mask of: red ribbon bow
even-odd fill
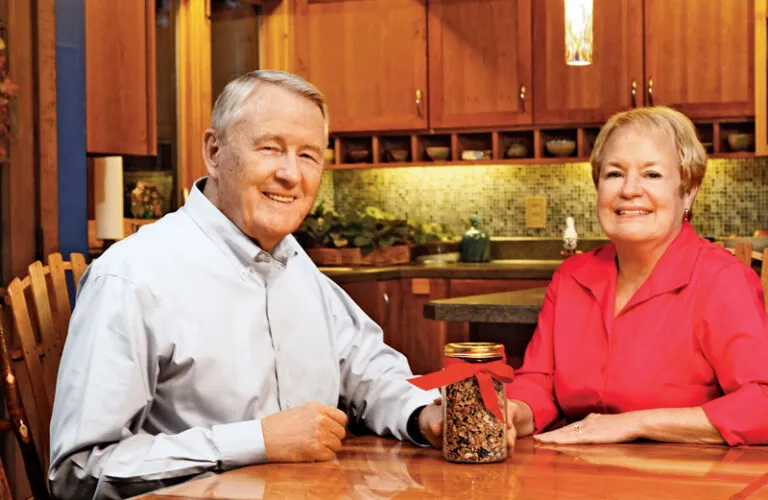
[[[505,356],[500,360],[488,363],[470,363],[458,358],[445,356],[444,361],[444,366],[442,370],[414,378],[408,379],[410,383],[424,390],[434,389],[458,382],[474,375],[477,379],[480,391],[485,407],[501,420],[505,420],[497,399],[492,380],[496,379],[503,382],[512,382],[514,375],[514,369],[506,364]]]

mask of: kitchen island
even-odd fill
[[[546,287],[540,287],[514,291],[436,300],[428,302],[424,307],[424,317],[431,320],[468,323],[468,341],[498,342],[505,345],[508,363],[515,368],[522,366],[525,350],[535,330],[539,313],[544,299]]]

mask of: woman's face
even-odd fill
[[[650,131],[630,126],[615,131],[604,146],[604,162],[598,177],[597,215],[603,231],[615,243],[669,244],[678,234],[682,226],[684,208],[690,208],[697,189],[681,194],[680,160],[671,135],[658,131]]]

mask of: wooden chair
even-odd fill
[[[14,370],[9,348],[10,342],[4,323],[5,316],[2,306],[0,306],[0,372],[3,378],[2,389],[3,396],[9,416],[9,420],[0,420],[0,431],[5,432],[12,431],[15,435],[20,448],[29,485],[35,500],[44,500],[50,498],[47,487],[46,474],[41,463],[30,427],[30,422],[23,404],[16,374]],[[3,465],[0,461],[0,499],[13,498]]]
[[[23,453],[26,444],[24,440],[25,428],[31,444],[33,434],[40,437],[36,456],[39,462],[35,464],[31,456],[24,455],[25,466],[33,490],[37,487],[32,480],[37,481],[35,469],[40,468],[44,471],[48,469],[50,438],[49,429],[57,374],[71,313],[70,298],[66,274],[69,270],[76,290],[87,266],[83,254],[72,253],[67,263],[60,253],[49,255],[46,266],[37,260],[28,267],[28,275],[11,281],[6,290],[5,299],[12,320],[14,339],[21,349],[13,349],[10,335],[0,335],[0,359],[3,351],[7,357],[8,372],[3,368],[3,385],[6,392],[11,391],[10,398],[6,393],[6,402],[13,421],[15,412],[22,411],[18,419],[22,424],[12,423]],[[33,415],[23,412],[24,407],[32,408],[28,401],[24,405],[15,382],[17,378],[13,372],[13,361],[23,360],[31,389],[32,402],[36,411]],[[36,432],[30,432],[29,426],[26,415],[32,417],[31,421]],[[44,474],[42,486],[46,487]]]

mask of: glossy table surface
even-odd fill
[[[367,436],[348,439],[334,461],[308,464],[273,464],[250,466],[198,479],[139,497],[144,500],[195,499],[281,499],[285,498],[356,499],[518,498],[522,499],[667,498],[768,499],[768,447],[736,447],[643,443],[610,445],[542,446],[535,444],[530,438],[519,440],[514,451],[505,462],[479,465],[454,464],[444,461],[439,450],[423,449],[389,439]]]

